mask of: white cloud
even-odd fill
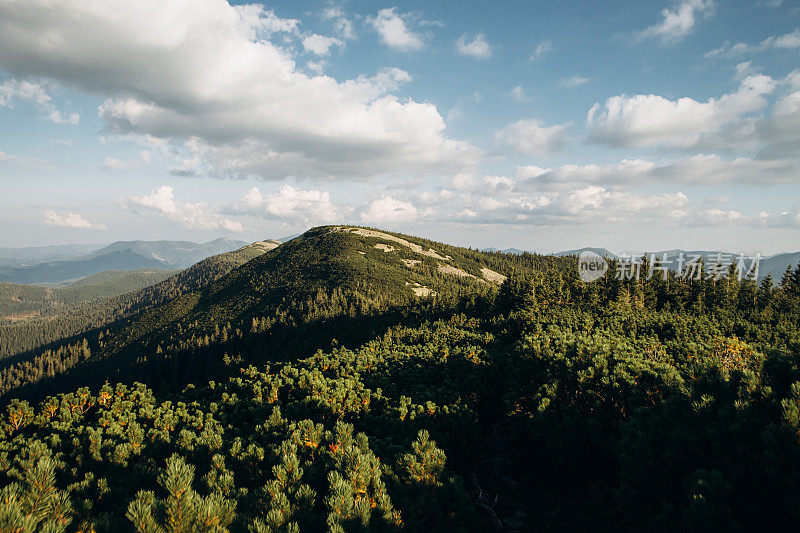
[[[456,49],[459,54],[479,59],[485,59],[491,57],[492,53],[491,47],[485,39],[485,35],[481,32],[480,32],[470,41],[467,33],[463,34],[456,40]]]
[[[471,174],[467,173],[459,173],[454,176],[450,181],[450,185],[455,189],[461,191],[465,191],[472,190],[477,182],[475,176]]]
[[[317,34],[313,34],[303,39],[302,43],[305,50],[321,56],[326,56],[330,54],[331,47],[336,46],[340,47],[344,45],[343,41],[337,38],[319,35]]]
[[[52,98],[43,85],[37,82],[27,81],[21,81],[14,79],[9,79],[0,84],[0,106],[7,107],[13,107],[13,102],[17,99],[29,101],[33,103],[46,114],[48,119],[53,122],[59,124],[78,124],[80,117],[78,113],[71,113],[67,116],[63,115],[62,112],[56,109],[52,102]]]
[[[333,223],[339,220],[341,216],[337,207],[331,200],[330,195],[327,191],[311,190],[306,191],[297,189],[287,184],[281,185],[276,193],[263,195],[256,186],[251,188],[242,200],[242,207],[238,210],[267,218],[272,217],[294,222],[302,222],[306,224],[320,224]]]
[[[101,167],[101,169],[108,171],[119,170],[131,170],[149,165],[151,161],[151,153],[146,150],[140,152],[139,157],[133,160],[125,161],[110,157],[107,157]]]
[[[554,49],[552,43],[549,41],[541,41],[533,52],[529,58],[530,61],[536,61],[540,59],[550,52]]]
[[[510,92],[512,98],[519,102],[526,101],[528,98],[524,90],[521,86],[515,86]]]
[[[682,217],[687,217],[689,200],[684,193],[650,194],[643,194],[615,191],[599,186],[590,185],[565,191],[532,196],[520,193],[496,198],[481,195],[475,198],[471,205],[459,211],[458,216],[470,222],[479,223],[505,223],[539,225],[568,224],[595,222],[618,222],[632,219],[669,220],[676,221]]]
[[[351,21],[346,17],[342,8],[338,6],[331,6],[323,10],[322,15],[322,19],[325,20],[333,21],[334,27],[343,39],[350,40],[356,39],[356,35]]]
[[[385,195],[380,198],[371,201],[360,215],[362,222],[379,226],[389,223],[404,223],[414,221],[417,217],[417,210],[415,206],[409,202],[399,200],[387,195]]]
[[[412,51],[421,49],[424,44],[422,37],[409,29],[403,17],[395,12],[395,8],[387,8],[379,11],[376,17],[368,17],[367,22],[379,35],[382,42],[388,46],[399,50]]]
[[[390,93],[402,80],[397,71],[340,82],[328,76],[311,76],[299,70],[290,52],[268,40],[274,34],[283,45],[286,38],[299,38],[296,20],[282,19],[260,6],[237,6],[210,0],[65,0],[56,8],[49,0],[29,0],[21,10],[16,3],[0,3],[0,68],[16,76],[45,76],[107,99],[98,111],[108,133],[148,135],[170,142],[186,161],[197,163],[193,168],[179,167],[175,172],[220,175],[252,175],[276,180],[287,176],[360,177],[412,172],[457,171],[474,164],[481,153],[470,144],[445,138],[445,123],[435,105],[398,98]],[[405,43],[415,46],[412,38]]]
[[[560,79],[557,83],[563,87],[572,88],[585,84],[589,81],[589,78],[583,77],[577,75],[573,75],[572,77]]]
[[[734,57],[749,53],[754,53],[761,52],[772,49],[783,50],[795,50],[800,49],[800,29],[793,30],[793,32],[777,36],[772,36],[768,37],[755,46],[740,42],[735,44],[728,41],[718,48],[710,51],[704,54],[705,58],[726,57]]]
[[[319,75],[323,74],[325,66],[328,64],[324,59],[319,61],[306,61],[306,69],[311,72],[315,74]]]
[[[717,208],[711,208],[693,212],[685,221],[686,224],[692,226],[717,226],[749,223],[753,219],[736,210],[725,210]]]
[[[48,209],[45,213],[44,223],[48,225],[81,229],[88,229],[103,230],[107,228],[104,224],[92,222],[75,213],[69,213],[66,215],[61,215],[54,211]]]
[[[157,213],[187,228],[206,231],[220,229],[237,232],[245,230],[240,223],[223,217],[213,211],[204,203],[192,203],[188,202],[182,203],[175,202],[172,187],[165,185],[153,190],[150,194],[139,197],[133,196],[128,199],[129,206],[136,210],[144,210]]]
[[[623,95],[609,98],[604,105],[596,104],[588,111],[587,124],[590,141],[616,146],[663,146],[687,148],[699,142],[703,136],[719,132],[723,126],[740,120],[743,115],[760,110],[768,104],[765,97],[775,89],[776,82],[768,76],[758,75],[744,78],[736,92],[724,95],[718,99],[711,98],[705,102],[699,102],[691,98],[685,97],[674,101],[654,94],[629,96]]]
[[[506,126],[496,133],[496,140],[509,146],[519,153],[542,156],[547,156],[559,151],[564,147],[566,131],[570,124],[564,124],[545,127],[542,121],[537,119],[521,120]]]
[[[765,225],[771,227],[783,227],[800,228],[800,207],[795,207],[794,209],[777,213],[759,212],[759,220]]]
[[[662,163],[639,159],[623,160],[617,164],[603,165],[590,164],[584,165],[569,164],[553,168],[543,168],[535,166],[522,166],[517,169],[516,176],[519,180],[516,190],[562,190],[590,184],[612,187],[624,187],[659,184],[715,185],[730,184],[743,184],[764,185],[797,183],[800,175],[800,161],[793,159],[764,160],[742,157],[731,160],[726,160],[717,155],[702,154]]]
[[[751,61],[747,61],[738,63],[735,67],[735,80],[741,80],[745,78],[756,74],[756,70],[753,66]]]
[[[691,32],[695,25],[697,15],[710,12],[714,5],[713,0],[687,0],[678,5],[675,10],[663,9],[661,13],[662,15],[662,21],[641,31],[637,35],[638,39],[651,38],[658,38],[665,44],[677,42],[681,40]]]

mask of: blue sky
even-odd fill
[[[125,239],[210,239],[220,236],[249,240],[290,235],[317,224],[356,223],[403,231],[464,245],[556,250],[592,245],[627,252],[674,248],[702,248],[766,254],[800,248],[800,5],[789,1],[740,2],[701,0],[670,2],[326,2],[230,3],[220,0],[156,0],[131,3],[112,0],[0,0],[0,246],[101,242]]]

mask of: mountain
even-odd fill
[[[800,496],[800,363],[797,333],[800,328],[800,266],[780,289],[669,277],[669,283],[607,277],[589,284],[580,281],[574,257],[481,252],[369,228],[330,226],[312,229],[285,244],[264,241],[203,261],[154,286],[109,300],[125,311],[91,332],[60,338],[43,349],[0,358],[0,489],[0,531],[378,532],[423,531],[496,532],[615,530],[758,531],[766,521],[781,531],[796,529]],[[0,350],[14,339],[0,328]],[[41,321],[29,333],[41,335]]]
[[[614,259],[617,255],[604,248],[599,248],[585,247],[579,249],[564,251],[552,254],[557,257],[574,256],[579,256],[582,252],[586,251],[590,251],[603,257]]]
[[[100,328],[112,326],[116,329],[128,319],[148,309],[158,306],[189,293],[200,290],[237,267],[277,246],[277,241],[261,241],[243,247],[237,250],[209,257],[186,269],[181,271],[158,283],[135,291],[97,301],[77,303],[71,307],[53,309],[42,317],[24,313],[13,318],[12,323],[3,325],[0,318],[0,359],[7,358],[1,366],[6,369],[29,357],[38,357],[46,346],[60,339],[76,339],[85,334],[97,339]],[[5,305],[10,307],[23,305],[24,295],[36,294],[40,291],[53,290],[39,287],[4,284],[9,288]],[[76,287],[68,287],[69,291],[83,292],[80,281]],[[98,274],[102,280],[107,274]],[[5,322],[12,320],[6,317]]]
[[[185,268],[207,257],[241,248],[250,243],[224,238],[219,238],[212,241],[200,244],[187,241],[121,241],[113,243],[88,255],[89,259],[99,257],[113,253],[129,251],[137,255],[155,260],[174,268]]]
[[[69,245],[60,245],[37,247],[24,247],[20,248],[0,247],[0,267],[22,267],[47,262],[75,259],[86,255],[97,250],[106,245],[106,243],[101,244]]]
[[[201,244],[184,241],[120,241],[96,250],[84,256],[68,260],[46,262],[24,267],[0,267],[0,281],[12,283],[51,283],[80,278],[108,270],[167,269],[185,268],[209,256],[234,250],[248,244],[244,242],[221,238],[207,243]]]
[[[715,262],[719,254],[731,261],[735,264],[740,255],[722,251],[670,249],[653,252],[647,252],[647,255],[654,254],[657,258],[667,257],[668,267],[673,271],[677,271],[679,257],[682,253],[685,261],[700,255],[705,263]],[[774,284],[778,284],[787,267],[796,267],[800,262],[800,252],[783,253],[760,258],[758,280],[764,279],[768,274],[772,275]],[[559,257],[579,255],[583,251],[591,251],[607,258],[614,259],[621,257],[603,248],[586,248],[560,252],[552,254]],[[745,257],[745,265],[748,269],[752,261],[751,257]]]
[[[800,264],[800,252],[784,253],[762,258],[759,264],[759,278],[762,279],[771,273],[775,285],[780,282],[787,267],[795,267]]]
[[[515,248],[499,249],[492,247],[487,248],[482,248],[481,251],[488,252],[498,252],[508,254],[515,254],[517,255],[525,253],[531,253],[524,250],[517,249]]]
[[[327,345],[335,338],[340,342],[356,342],[379,330],[396,316],[414,309],[449,305],[466,297],[479,297],[496,291],[509,272],[567,263],[557,258],[528,254],[521,256],[475,251],[408,236],[359,227],[329,226],[312,229],[287,243],[260,242],[243,249],[262,247],[258,256],[240,264],[211,280],[204,278],[202,283],[178,282],[203,266],[203,262],[155,286],[111,300],[108,311],[101,309],[92,313],[92,322],[109,324],[109,318],[123,316],[100,338],[89,334],[92,356],[87,360],[70,358],[67,363],[55,352],[43,357],[59,359],[55,366],[65,370],[48,381],[54,391],[82,380],[125,376],[155,383],[153,376],[177,372],[181,375],[162,378],[166,384],[207,377],[212,370],[219,371],[226,351],[235,349],[256,361],[278,352],[283,357],[296,357]],[[37,353],[33,351],[0,366],[0,376],[17,375]],[[34,382],[42,377],[36,370],[30,377],[16,382]],[[257,332],[270,330],[269,342]],[[0,390],[8,390],[9,382],[0,382]],[[219,348],[221,342],[231,348]]]
[[[796,267],[800,262],[800,252],[784,253],[759,258],[758,266],[758,279],[762,280],[770,273],[776,286],[779,282],[787,267]],[[678,258],[682,253],[685,260],[698,256],[702,257],[705,263],[713,263],[717,261],[719,255],[721,254],[724,260],[732,261],[736,265],[740,255],[735,253],[727,252],[700,250],[687,251],[679,249],[652,252],[660,258],[667,254],[668,265],[671,270],[676,271]],[[746,268],[750,268],[753,258],[746,256],[744,264]]]
[[[106,343],[129,349],[133,341],[141,342],[145,350],[179,337],[176,332],[191,330],[204,335],[221,322],[230,322],[234,327],[249,328],[253,318],[273,318],[277,312],[289,321],[292,315],[302,315],[309,300],[325,301],[329,307],[326,315],[349,314],[353,305],[361,314],[431,298],[446,298],[469,293],[482,293],[497,287],[506,277],[490,268],[491,263],[477,252],[398,234],[357,227],[328,226],[313,229],[248,262],[197,293],[192,293],[146,313]]]

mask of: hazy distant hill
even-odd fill
[[[788,266],[795,266],[800,264],[800,252],[784,253],[774,255],[761,260],[759,266],[759,277],[763,278],[771,274],[775,283],[780,282],[782,276]]]
[[[800,261],[800,252],[793,252],[791,253],[783,253],[760,258],[759,265],[759,279],[764,279],[768,274],[772,275],[774,284],[779,283],[782,275],[788,266],[796,266]],[[673,270],[677,269],[677,259],[681,252],[686,260],[698,255],[702,257],[704,261],[708,263],[716,261],[720,253],[725,258],[736,263],[740,254],[722,251],[708,251],[698,250],[688,251],[676,249],[653,252],[658,257],[662,257],[666,252],[668,261],[673,261],[669,266]],[[752,258],[745,256],[745,266],[749,268],[751,264]]]
[[[577,256],[586,251],[590,251],[595,253],[603,257],[612,258],[612,259],[617,257],[617,255],[604,248],[583,247],[583,248],[559,252],[552,254],[558,257],[568,256],[573,255]]]
[[[277,246],[277,241],[260,241],[235,250],[206,258],[192,266],[176,273],[172,270],[150,270],[100,273],[66,286],[38,286],[0,283],[0,314],[14,315],[0,318],[0,359],[42,346],[59,338],[67,338],[94,328],[98,328],[202,288],[237,267]],[[126,284],[137,285],[144,288],[121,294],[116,286]],[[116,291],[117,296],[102,298],[103,290],[108,294]],[[146,280],[157,278],[164,280],[153,285]]]
[[[106,243],[100,243],[98,244],[82,244],[33,247],[12,248],[8,247],[0,247],[0,267],[18,267],[29,266],[45,262],[68,260],[78,258],[91,253],[106,245]]]
[[[764,279],[768,274],[772,275],[775,284],[779,283],[782,276],[787,267],[800,264],[800,252],[790,252],[777,254],[761,258],[759,264],[759,279]],[[692,250],[671,249],[652,252],[647,252],[648,255],[652,253],[660,258],[667,254],[667,259],[671,262],[668,266],[673,270],[677,270],[677,260],[681,252],[686,261],[697,255],[701,256],[706,263],[715,261],[720,252],[734,262],[738,260],[739,254],[724,251]],[[576,256],[585,251],[592,251],[603,257],[614,259],[621,257],[604,248],[585,247],[583,248],[563,251],[550,254],[557,257]],[[494,248],[486,248],[481,251],[515,254],[525,253],[526,251],[513,248],[501,250]],[[749,268],[751,259],[747,258],[745,265]]]
[[[0,267],[0,282],[29,284],[36,283],[50,283],[81,278],[109,270],[136,270],[146,268],[170,269],[185,268],[209,256],[231,251],[246,246],[246,242],[222,238],[200,244],[187,241],[119,241],[93,251],[87,255],[69,260],[51,261],[23,267]]]

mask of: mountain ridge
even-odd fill
[[[0,267],[0,282],[29,284],[40,283],[55,283],[67,280],[84,277],[108,270],[134,270],[146,268],[174,269],[187,267],[207,257],[231,251],[249,245],[244,241],[237,241],[225,238],[219,238],[205,243],[196,243],[189,241],[118,241],[102,247],[85,255],[65,260],[45,262],[28,266]]]

